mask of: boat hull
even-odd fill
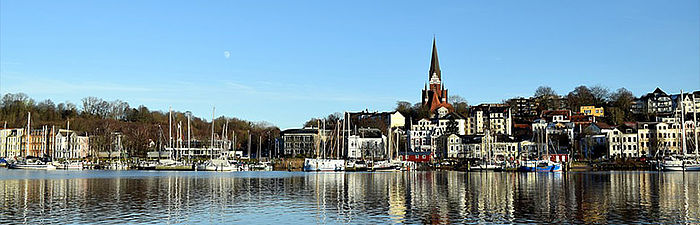
[[[323,159],[311,159],[307,158],[304,162],[303,170],[307,172],[326,172],[345,171],[345,160]]]
[[[48,164],[44,165],[28,165],[14,164],[10,164],[8,168],[13,169],[22,169],[41,170],[56,170],[56,167],[52,165]]]
[[[539,172],[562,172],[562,168],[561,165],[551,165],[547,166],[543,166],[545,167],[540,166],[536,168],[536,171]]]

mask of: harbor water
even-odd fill
[[[152,224],[377,224],[512,223],[700,223],[700,173],[620,172],[543,173],[457,172],[310,173],[298,172],[193,172],[127,171],[41,171],[0,169],[0,224],[127,224],[139,223]]]

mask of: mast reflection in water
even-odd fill
[[[700,223],[700,173],[612,172],[590,173],[509,173],[415,172],[364,173],[235,172],[231,173],[203,172],[90,171],[44,171],[0,170],[0,222],[5,223],[99,223],[103,224],[138,223],[175,223],[198,224],[239,223],[268,224],[274,223],[289,224],[327,223],[340,224],[417,223],[473,223],[484,222],[507,223],[630,223],[646,222],[667,223]]]

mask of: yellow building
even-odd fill
[[[604,116],[604,109],[603,107],[587,106],[581,106],[580,108],[580,112],[583,114],[591,116],[600,117]]]

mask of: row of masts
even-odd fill
[[[682,149],[682,154],[687,155],[686,137],[685,122],[685,102],[683,90],[682,89],[680,93],[680,97],[679,101],[681,105],[681,123],[682,135],[681,139]],[[693,124],[692,129],[693,127],[694,143],[695,156],[697,159],[700,155],[698,149],[698,139],[697,116],[697,108],[695,105],[695,94],[691,94],[692,101],[693,115]]]
[[[236,146],[236,139],[235,130],[232,130],[231,140],[228,143],[229,137],[229,122],[228,118],[222,126],[221,136],[219,145],[216,144],[215,131],[215,108],[214,106],[212,112],[210,145],[207,149],[212,152],[215,150],[226,150],[233,149],[235,152]],[[176,139],[173,138],[173,125],[172,106],[169,109],[169,139],[167,148],[174,150],[181,150],[185,148],[182,144],[183,140],[182,139],[183,132],[182,131],[182,121],[178,121],[176,132]],[[192,149],[191,142],[191,113],[187,113],[187,144],[186,149]],[[247,154],[249,158],[251,155],[251,145],[252,135],[249,129],[248,131],[248,135]],[[260,159],[262,152],[262,136],[259,137],[259,142],[256,156]],[[214,154],[209,154],[212,159]]]
[[[329,158],[336,159],[341,159],[343,154],[347,153],[347,145],[349,144],[348,139],[351,133],[351,128],[350,112],[344,112],[343,119],[337,120],[333,130],[330,135],[326,136],[326,119],[321,119],[317,120],[317,135],[319,136],[319,140],[316,144],[316,153],[315,151],[316,158],[321,158],[325,159]],[[385,148],[387,159],[396,159],[399,155],[399,138],[394,138],[396,140],[392,141],[394,134],[394,128],[388,123],[387,132],[388,141]],[[365,158],[364,153],[362,153],[362,157]],[[325,139],[322,137],[331,137]],[[392,151],[392,145],[394,146]]]

